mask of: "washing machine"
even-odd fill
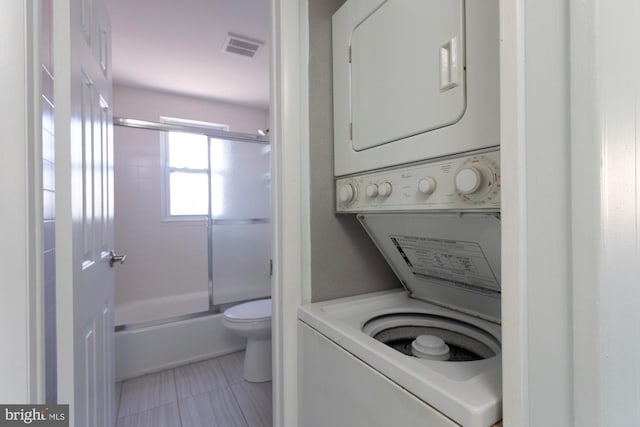
[[[498,0],[349,0],[334,14],[332,23],[335,175],[340,176],[459,153],[499,146],[499,21]]]
[[[502,418],[501,359],[501,337],[500,164],[499,149],[486,149],[336,179],[336,205],[339,213],[353,213],[396,274],[402,289],[304,305],[299,309],[299,338],[301,345],[299,365],[301,423],[310,427],[332,425],[367,426],[443,426],[487,427],[498,424]]]

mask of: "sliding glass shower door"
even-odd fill
[[[210,138],[210,216],[209,239],[209,268],[211,305],[216,306],[236,302],[270,296],[270,186],[270,145],[258,142],[247,142]]]
[[[127,263],[116,270],[116,314],[118,329],[128,329],[170,322],[218,312],[227,304],[270,296],[270,147],[265,138],[255,135],[234,133],[223,130],[188,126],[178,129],[178,125],[137,121],[131,126],[126,119],[121,119],[115,134],[116,243],[128,256]]]

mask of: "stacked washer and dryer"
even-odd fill
[[[447,426],[488,427],[502,420],[501,351],[499,85],[499,30],[497,0],[348,0],[333,17],[334,141],[337,213],[355,215],[397,276],[404,289],[380,292],[305,305],[299,310],[300,360],[300,426]]]

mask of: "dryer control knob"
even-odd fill
[[[388,182],[384,182],[378,185],[378,194],[383,197],[388,197],[392,192],[392,185]]]
[[[345,184],[339,188],[338,193],[339,200],[343,203],[348,203],[354,200],[354,199],[356,195],[356,191],[355,187],[351,184]]]
[[[379,193],[378,188],[379,187],[375,184],[372,183],[368,185],[366,189],[366,195],[371,198],[373,198],[377,196]]]
[[[419,180],[418,184],[418,188],[421,193],[426,195],[430,194],[434,192],[436,187],[436,183],[434,179],[431,177],[427,177]]]
[[[482,180],[482,176],[479,170],[475,167],[465,167],[457,172],[455,179],[455,186],[458,191],[462,194],[471,194],[477,191],[480,186]]]

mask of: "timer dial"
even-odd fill
[[[479,188],[482,182],[482,174],[478,168],[470,166],[471,167],[465,167],[458,171],[455,177],[455,186],[459,193],[464,194],[472,194],[476,192]]]
[[[475,204],[480,204],[486,201],[499,200],[499,195],[500,179],[499,166],[491,159],[483,155],[468,158],[461,166],[456,173],[454,179],[454,185],[457,193],[464,203]]]

